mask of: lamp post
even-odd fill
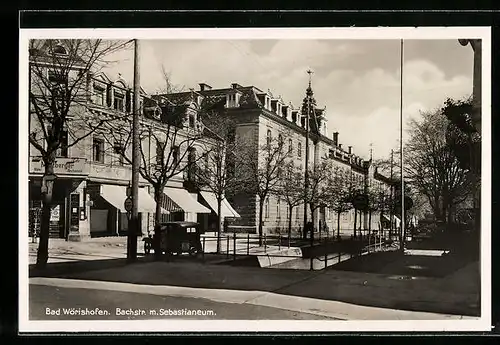
[[[482,70],[482,43],[481,39],[458,39],[459,43],[463,46],[470,45],[474,52],[473,71],[473,98],[472,102],[473,106],[471,117],[472,123],[477,133],[481,136],[481,86],[482,80],[481,76]],[[480,154],[477,158],[474,151],[474,144],[471,138],[471,135],[469,135],[470,148],[469,152],[470,156],[470,162],[473,180],[472,183],[473,205],[474,213],[474,220],[476,231],[479,232],[480,226],[480,216],[479,212],[480,206],[480,188],[477,187],[480,179],[480,171],[478,166],[480,162]]]

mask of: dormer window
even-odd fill
[[[117,93],[115,93],[114,98],[114,109],[120,111],[124,111],[124,95]]]
[[[63,46],[59,45],[58,45],[54,47],[53,52],[55,54],[63,55],[67,55],[68,54],[66,50]]]
[[[190,113],[192,114],[189,114],[189,128],[195,128],[196,121],[196,117],[194,113]]]
[[[94,93],[93,102],[96,104],[103,106],[105,106],[105,102],[106,96],[105,97],[106,92],[105,88],[98,85],[94,85]]]

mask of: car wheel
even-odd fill
[[[195,247],[191,247],[189,250],[189,255],[192,257],[196,257],[198,255],[198,251]]]

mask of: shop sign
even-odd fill
[[[59,175],[88,175],[89,170],[88,167],[87,160],[82,158],[56,158],[54,165],[54,174]],[[38,174],[42,174],[45,172],[43,160],[39,157],[30,157],[30,173]]]
[[[60,219],[60,206],[58,205],[51,210],[51,214],[50,221],[59,221]]]

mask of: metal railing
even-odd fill
[[[294,237],[287,235],[273,235],[263,234],[260,242],[258,234],[222,233],[220,237],[219,248],[217,248],[217,235],[201,235],[201,244],[202,248],[201,255],[205,262],[206,255],[216,255],[219,262],[234,262],[242,258],[247,258],[253,256],[264,256],[268,258],[282,258],[269,266],[279,266],[286,262],[283,258],[293,259],[310,260],[312,269],[325,268],[351,258],[382,250],[386,247],[385,240],[379,238],[375,244],[369,244],[367,236],[359,236],[355,238],[351,236],[344,236],[339,239],[331,234],[325,233],[323,237],[314,239],[311,244],[311,238]]]

